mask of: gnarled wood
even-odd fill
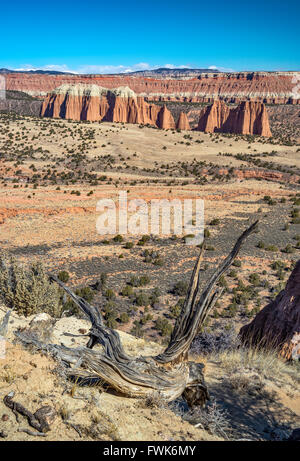
[[[130,357],[123,349],[118,332],[105,325],[100,311],[75,294],[52,274],[51,279],[57,283],[65,290],[75,303],[85,314],[91,322],[90,337],[87,346],[74,349],[52,344],[45,345],[23,333],[17,333],[23,342],[33,344],[39,348],[47,351],[59,359],[66,367],[67,376],[82,380],[87,383],[97,381],[104,382],[121,393],[133,397],[142,397],[158,391],[165,400],[171,401],[182,395],[190,406],[203,405],[209,397],[203,374],[203,365],[188,361],[188,350],[194,338],[209,312],[213,307],[220,293],[219,289],[214,289],[221,276],[230,266],[240,249],[243,242],[256,228],[258,222],[255,222],[240,236],[231,252],[220,265],[208,281],[200,296],[199,294],[200,278],[200,266],[204,251],[204,245],[195,264],[186,298],[180,315],[177,320],[168,345],[164,352],[154,357]]]

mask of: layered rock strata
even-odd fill
[[[237,107],[231,108],[226,105],[223,101],[217,100],[212,105],[202,109],[199,119],[198,130],[208,133],[221,132],[225,133],[246,134],[254,134],[267,137],[272,137],[266,107],[263,103],[255,101],[242,101]]]
[[[120,87],[112,90],[96,85],[76,84],[78,85],[65,85],[65,84],[48,94],[43,103],[41,110],[41,116],[46,117],[62,118],[76,120],[105,121],[148,125],[153,125],[163,129],[175,129],[175,123],[172,114],[165,106],[161,107],[157,105],[148,103],[141,97],[136,96],[134,92],[128,87]]]
[[[34,96],[44,97],[48,93],[63,84],[73,85],[78,84],[92,84],[111,89],[126,86],[130,87],[137,95],[152,101],[211,102],[215,99],[221,99],[227,102],[237,103],[243,100],[255,100],[266,103],[279,104],[299,104],[300,96],[297,84],[300,80],[300,72],[270,72],[206,73],[200,72],[198,76],[194,75],[190,78],[175,78],[141,77],[134,75],[76,75],[66,74],[60,75],[20,73],[10,73],[4,74],[7,90],[23,91]]]

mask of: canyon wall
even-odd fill
[[[254,100],[266,103],[277,104],[299,104],[300,99],[299,92],[295,91],[297,81],[300,81],[300,72],[255,72],[219,73],[201,73],[197,76],[183,78],[157,78],[123,74],[115,75],[79,75],[65,74],[61,75],[18,73],[10,73],[4,74],[6,81],[6,90],[12,90],[23,91],[33,96],[43,97],[56,88],[64,84],[72,85],[77,84],[93,84],[110,89],[127,86],[131,88],[137,96],[143,97],[150,101],[208,102],[218,99],[233,103],[237,103],[243,100]]]
[[[265,106],[263,103],[256,101],[242,101],[237,107],[231,108],[226,105],[223,101],[217,100],[211,105],[205,108],[200,112],[198,127],[198,130],[208,133],[219,132],[241,134],[254,134],[267,137],[271,137],[272,136],[269,124],[268,114]]]
[[[171,129],[190,130],[190,125],[186,114],[181,112],[176,124],[171,113],[165,105],[163,107],[146,101],[143,97],[137,95],[128,87],[121,87],[113,89],[109,89],[95,85],[79,84],[73,85],[63,84],[45,97],[41,110],[41,116],[45,117],[62,118],[76,120],[103,121],[128,123],[148,125],[152,125],[162,129]],[[256,101],[244,101],[234,108],[230,108],[223,101],[217,100],[211,105],[201,110],[199,121],[198,130],[211,133],[216,132],[221,132],[241,134],[254,134],[271,137],[267,112],[264,104]]]
[[[95,85],[78,84],[74,85],[64,84],[47,95],[43,102],[41,110],[41,116],[46,117],[62,118],[76,120],[105,121],[148,125],[153,125],[163,129],[175,129],[175,123],[171,113],[165,106],[161,107],[157,105],[147,103],[143,97],[136,96],[134,92],[128,87],[121,87],[113,89],[109,89]]]

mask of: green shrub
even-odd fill
[[[129,249],[133,248],[134,245],[133,242],[126,242],[124,246],[125,249]]]
[[[139,292],[141,293],[136,294],[135,303],[139,306],[147,306],[151,303],[150,302],[148,295],[145,293]]]
[[[182,296],[186,295],[188,290],[188,283],[187,283],[183,281],[178,281],[174,286],[172,291],[174,295]]]
[[[220,224],[220,219],[218,218],[214,218],[210,223],[211,226],[215,226]]]
[[[133,295],[134,291],[132,286],[130,285],[126,285],[122,288],[121,293],[121,295],[124,296],[129,296]]]
[[[70,277],[68,272],[66,271],[60,271],[58,275],[58,279],[64,283],[66,283],[69,279]]]
[[[128,323],[130,318],[129,319],[129,315],[125,312],[124,312],[120,315],[120,319],[121,323]]]
[[[13,258],[2,256],[0,259],[0,295],[3,301],[8,307],[13,308],[18,315],[31,316],[29,315],[45,312],[54,317],[60,317],[62,310],[61,297],[59,288],[57,284],[51,283],[45,269],[41,263],[34,263],[28,266],[21,265]]]

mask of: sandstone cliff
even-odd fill
[[[287,359],[295,358],[296,359],[300,357],[300,259],[290,276],[285,288],[278,295],[275,300],[262,309],[253,320],[251,323],[241,328],[240,335],[243,342],[247,344],[265,346],[270,346],[273,348],[277,348],[282,356]]]
[[[176,127],[178,130],[189,130],[191,129],[190,126],[187,115],[183,112],[180,112],[180,114],[177,122]]]
[[[175,129],[175,123],[172,115],[165,105],[164,105],[158,114],[157,126],[162,129]]]
[[[136,124],[153,125],[164,129],[175,128],[174,120],[171,114],[167,108],[152,104],[147,103],[142,97],[137,97],[133,91],[127,87],[121,87],[114,89],[109,89],[95,85],[80,84],[74,85],[64,84],[48,94],[43,103],[41,110],[41,116],[77,120],[104,121],[130,123]]]
[[[61,75],[18,73],[10,73],[4,74],[6,82],[6,89],[23,91],[34,96],[42,97],[63,84],[73,85],[82,83],[91,85],[92,84],[111,89],[122,86],[130,87],[137,95],[153,101],[158,100],[192,102],[212,102],[217,98],[229,102],[236,103],[246,99],[255,100],[267,103],[285,103],[300,104],[299,94],[295,93],[295,82],[299,76],[299,72],[256,72],[220,73],[201,73],[197,76],[189,78],[163,78],[144,77],[125,75]]]
[[[229,108],[223,101],[217,100],[211,105],[201,110],[199,119],[198,130],[208,133],[218,132],[242,134],[255,134],[267,137],[271,137],[272,135],[270,129],[268,116],[266,108],[263,103],[255,101],[243,101],[235,108]]]

